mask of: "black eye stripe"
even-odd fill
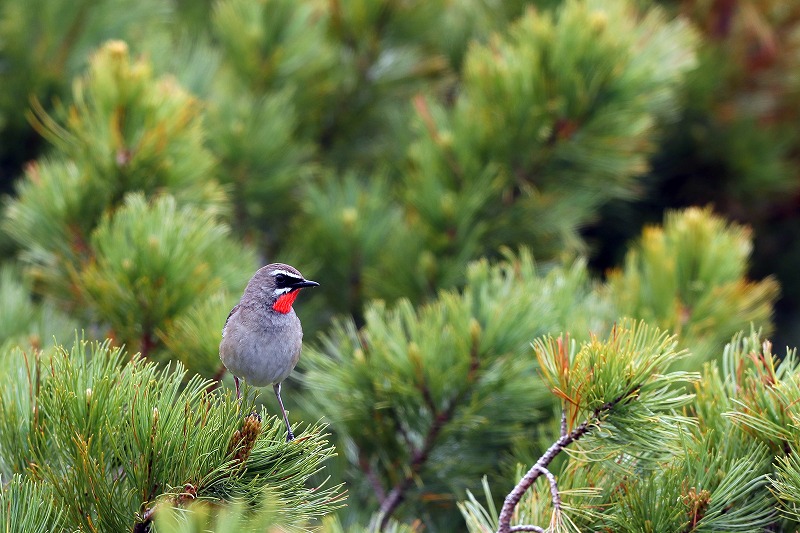
[[[284,288],[292,285],[297,282],[302,281],[302,277],[290,276],[282,273],[278,273],[274,276],[277,289],[278,288]]]

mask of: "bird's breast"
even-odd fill
[[[229,321],[220,346],[220,356],[224,365],[235,375],[256,386],[263,386],[283,381],[291,372],[298,362],[302,343],[302,331],[300,322],[293,310],[289,313],[271,317],[269,313],[251,309],[240,309]]]

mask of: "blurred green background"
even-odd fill
[[[797,344],[800,316],[798,192],[798,7],[778,0],[757,3],[732,1],[635,2],[638,10],[659,6],[666,17],[679,17],[686,31],[641,60],[639,74],[611,81],[624,42],[580,54],[592,32],[566,27],[538,38],[553,42],[552,55],[540,56],[513,34],[532,30],[517,20],[534,10],[546,16],[559,2],[466,0],[431,2],[381,1],[227,2],[135,1],[71,2],[3,0],[0,33],[0,190],[25,203],[25,174],[33,177],[58,149],[74,162],[79,155],[101,166],[108,196],[78,215],[86,230],[129,190],[158,191],[195,184],[224,190],[226,210],[223,216],[237,239],[249,243],[262,262],[278,258],[296,261],[308,275],[329,280],[313,298],[312,331],[327,323],[330,313],[347,312],[357,316],[368,297],[424,299],[435,288],[462,284],[465,260],[497,254],[498,246],[526,244],[540,261],[579,251],[598,275],[620,264],[626,248],[645,224],[659,224],[665,209],[699,205],[753,228],[752,277],[776,276],[782,288],[776,307],[776,338],[780,344]],[[136,157],[142,141],[127,124],[77,124],[51,129],[43,114],[65,121],[75,100],[99,98],[100,87],[75,89],[98,47],[111,38],[126,41],[132,68],[151,71],[133,74],[142,84],[171,83],[188,93],[163,118],[187,143],[169,153],[175,183],[159,162]],[[15,223],[6,224],[1,243],[6,264],[27,256],[32,244]],[[74,142],[87,142],[97,153],[89,154]],[[179,132],[188,120],[199,132]]]

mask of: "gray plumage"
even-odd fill
[[[220,346],[220,357],[223,363],[231,373],[246,380],[252,385],[261,387],[281,382],[286,379],[298,362],[302,343],[302,331],[300,322],[293,309],[284,315],[257,301],[250,301],[246,293],[241,303],[234,307],[223,331],[223,336]]]
[[[292,295],[304,287],[319,286],[316,282],[307,280],[293,267],[279,262],[260,268],[249,281],[239,302],[231,311],[224,326],[219,351],[223,364],[234,376],[238,396],[240,396],[239,385],[240,378],[255,386],[273,385],[287,428],[289,441],[293,437],[280,395],[280,383],[287,378],[299,360],[303,335],[300,321],[291,305]],[[288,312],[282,312],[273,308],[281,297],[289,297],[289,303],[277,307]]]

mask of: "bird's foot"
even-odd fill
[[[287,435],[286,441],[289,442],[295,439],[295,436],[291,430],[288,430]]]

